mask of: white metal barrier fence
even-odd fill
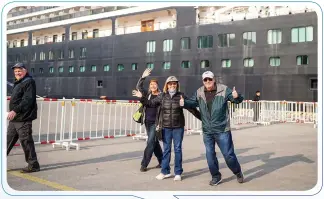
[[[38,107],[38,118],[33,121],[33,137],[36,144],[49,144],[65,146],[68,151],[71,146],[79,149],[79,145],[73,141],[80,140],[85,140],[103,138],[111,138],[129,136],[133,136],[134,139],[147,139],[145,127],[133,121],[131,116],[138,108],[139,102],[131,100],[96,100],[74,99],[58,99],[43,98],[37,99]],[[228,113],[230,117],[231,125],[251,124],[251,123],[267,125],[278,122],[312,123],[317,128],[317,103],[309,102],[268,101],[262,101],[256,102],[246,100],[239,104],[228,103]],[[197,119],[188,111],[184,110],[186,124],[185,129],[188,133],[202,133],[201,125],[201,121]],[[7,101],[9,105],[10,97]]]

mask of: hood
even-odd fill
[[[179,92],[180,90],[180,84],[178,80],[175,76],[169,76],[166,80],[163,88],[163,92],[165,92],[166,94],[167,90],[167,83],[170,82],[177,82],[178,83],[177,90],[175,91]]]

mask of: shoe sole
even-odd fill
[[[212,186],[216,186],[222,182],[222,178],[220,181],[215,184],[209,184]]]

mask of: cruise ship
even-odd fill
[[[36,6],[14,7],[7,15],[7,52],[8,82],[14,82],[14,77],[11,68],[16,62],[24,62],[30,74],[34,77],[37,87],[37,95],[53,98],[78,98],[97,99],[101,96],[105,96],[109,99],[123,100],[134,99],[131,92],[135,87],[138,80],[146,68],[153,68],[151,76],[158,79],[161,89],[168,76],[173,75],[180,79],[181,91],[190,96],[202,85],[201,74],[208,69],[214,73],[218,82],[234,87],[248,100],[253,98],[258,89],[263,100],[317,101],[317,43],[317,14],[313,8],[296,4],[292,6],[102,6]],[[11,89],[8,85],[8,95]]]

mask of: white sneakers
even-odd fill
[[[175,181],[181,181],[181,175],[175,175],[174,180]]]
[[[163,179],[171,177],[171,174],[167,174],[165,175],[162,173],[160,173],[160,174],[156,176],[156,179],[160,180],[164,180]]]
[[[156,176],[156,179],[160,180],[164,180],[163,179],[171,177],[171,174],[167,174],[165,175],[162,173],[160,173],[160,174]],[[182,179],[181,180],[181,175],[175,175],[174,180],[175,181],[181,181]]]

